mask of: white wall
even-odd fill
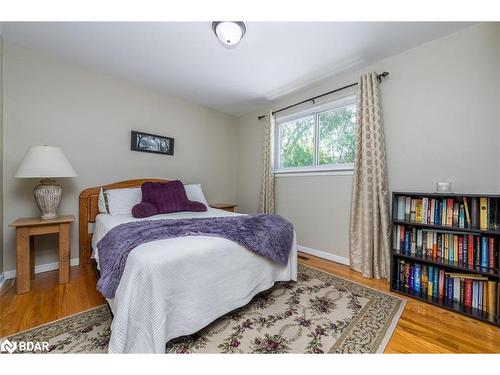
[[[60,213],[78,215],[78,194],[85,188],[127,179],[149,177],[180,179],[187,183],[201,182],[209,201],[235,201],[235,118],[191,103],[163,95],[47,57],[5,41],[4,46],[4,163],[3,178],[4,200],[4,271],[15,269],[15,243],[14,230],[7,225],[16,218],[39,215],[31,192],[37,181],[15,179],[14,174],[29,145],[44,144],[61,146],[79,176],[73,179],[58,179],[64,190]],[[130,133],[132,129],[175,137],[175,156],[167,156],[130,151]],[[55,237],[48,238],[37,240],[36,265],[57,261]],[[78,257],[77,226],[76,222],[72,230],[72,258]]]
[[[390,190],[434,191],[436,181],[451,181],[454,192],[500,192],[500,154],[498,144],[500,137],[500,25],[487,23],[477,25],[407,51],[379,62],[361,71],[334,77],[323,82],[318,86],[270,104],[270,108],[277,109],[304,99],[356,81],[361,73],[366,71],[391,72],[381,87],[385,125]],[[351,194],[352,176],[280,177],[276,179],[276,211],[293,222],[297,231],[299,244],[347,258],[349,239],[349,213]],[[238,121],[238,166],[237,201],[243,212],[257,212],[260,184],[262,132],[263,122],[256,119],[258,115],[266,113],[267,107],[242,117]]]

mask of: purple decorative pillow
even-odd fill
[[[132,216],[136,218],[142,218],[149,217],[155,215],[159,213],[157,207],[154,205],[150,203],[146,202],[142,202],[140,203],[135,205],[132,209]]]
[[[187,197],[184,187],[181,181],[176,180],[165,183],[153,182],[147,182],[143,184],[141,188],[142,194],[142,201],[133,207],[132,214],[135,217],[141,218],[159,214],[186,211],[202,212],[207,211],[207,207],[202,203],[194,201],[190,201]]]

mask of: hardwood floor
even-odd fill
[[[455,313],[407,297],[405,309],[389,343],[384,353],[500,353],[500,329],[485,323],[477,321]],[[370,279],[366,279],[357,272],[351,270],[346,266],[305,254],[299,255],[309,259],[299,259],[300,262],[336,275],[382,291],[389,292],[389,285],[386,281]]]
[[[16,295],[14,281],[8,279],[0,292],[0,337],[5,336],[83,311],[105,303],[104,298],[95,290],[96,276],[91,265],[84,265],[71,268],[71,283],[58,285],[58,272],[54,271],[36,275],[31,292],[23,295]],[[386,349],[385,353],[500,353],[500,329],[478,321],[408,298],[406,308]],[[366,279],[346,266],[305,254],[300,254],[300,262],[382,291],[389,291],[386,281]]]
[[[32,282],[31,292],[17,295],[14,279],[7,280],[0,291],[0,337],[2,337],[80,312],[104,304],[105,300],[96,289],[97,279],[92,265],[85,265],[70,268],[70,282],[66,284],[58,284],[58,271],[53,271],[37,274]]]

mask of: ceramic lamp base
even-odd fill
[[[50,179],[41,180],[40,184],[35,187],[34,192],[35,199],[36,203],[42,214],[40,219],[54,219],[58,217],[57,211],[60,204],[61,199],[62,195],[62,189],[54,180]]]

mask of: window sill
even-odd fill
[[[336,176],[340,175],[340,176],[344,175],[353,176],[353,168],[346,168],[342,169],[338,168],[336,169],[332,168],[330,169],[316,169],[294,170],[287,170],[275,171],[274,174],[275,177],[301,177],[324,176]]]

